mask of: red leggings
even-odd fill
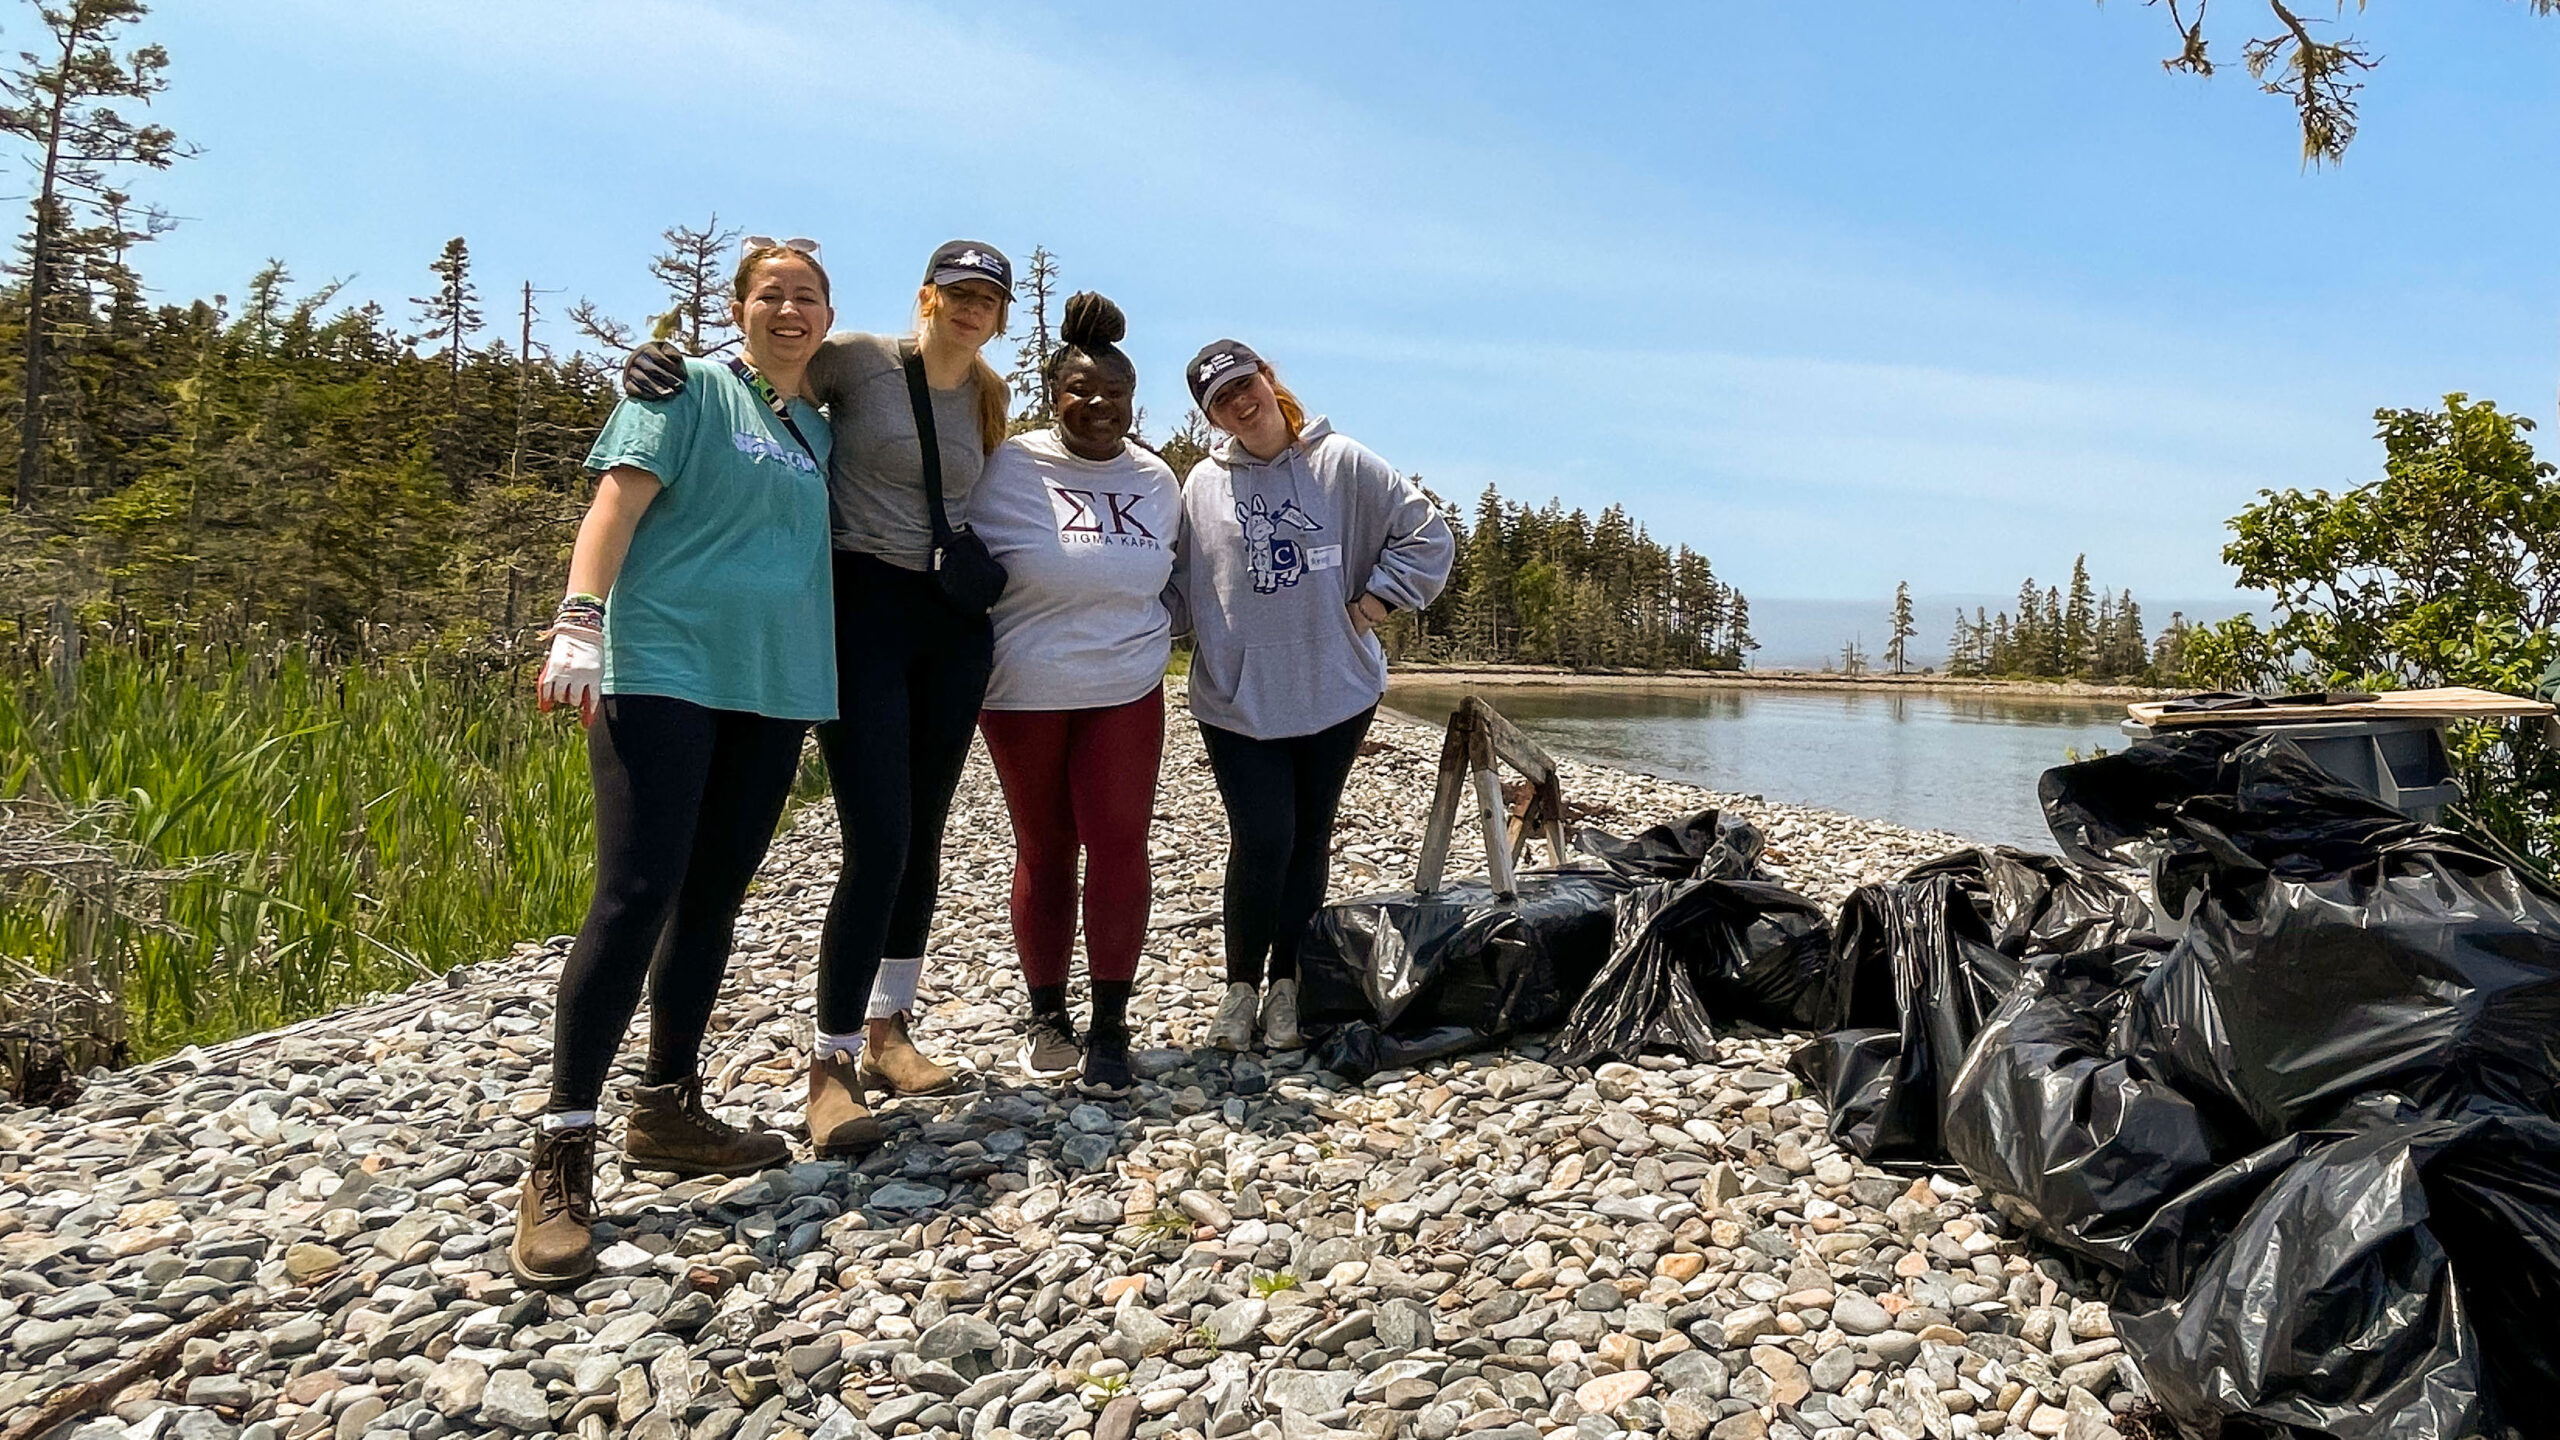
[[[1029,987],[1061,985],[1068,981],[1077,905],[1077,861],[1080,846],[1085,858],[1083,909],[1089,975],[1096,981],[1129,981],[1135,976],[1152,896],[1147,843],[1163,741],[1164,713],[1161,688],[1138,700],[1110,708],[1052,711],[984,710],[979,721],[1007,801],[1017,846],[1010,911],[1017,953]]]

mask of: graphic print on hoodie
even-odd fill
[[[1271,511],[1264,496],[1255,494],[1249,505],[1237,501],[1236,510],[1246,543],[1248,568],[1255,591],[1268,595],[1282,586],[1295,586],[1300,576],[1312,568],[1299,542],[1279,535],[1279,526],[1288,525],[1308,534],[1321,531],[1323,527],[1300,508],[1295,499],[1284,499],[1277,513]],[[1338,558],[1338,547],[1326,547]]]

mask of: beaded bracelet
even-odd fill
[[[575,627],[601,631],[604,625],[605,615],[604,603],[600,598],[584,593],[572,593],[564,598],[554,618],[553,628]]]

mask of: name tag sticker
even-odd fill
[[[1311,546],[1306,553],[1306,566],[1309,571],[1321,571],[1340,567],[1342,560],[1341,545]]]

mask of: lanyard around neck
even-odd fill
[[[788,408],[788,403],[764,375],[740,356],[730,356],[726,361],[728,368],[776,416],[823,475],[825,467],[797,425]]]

